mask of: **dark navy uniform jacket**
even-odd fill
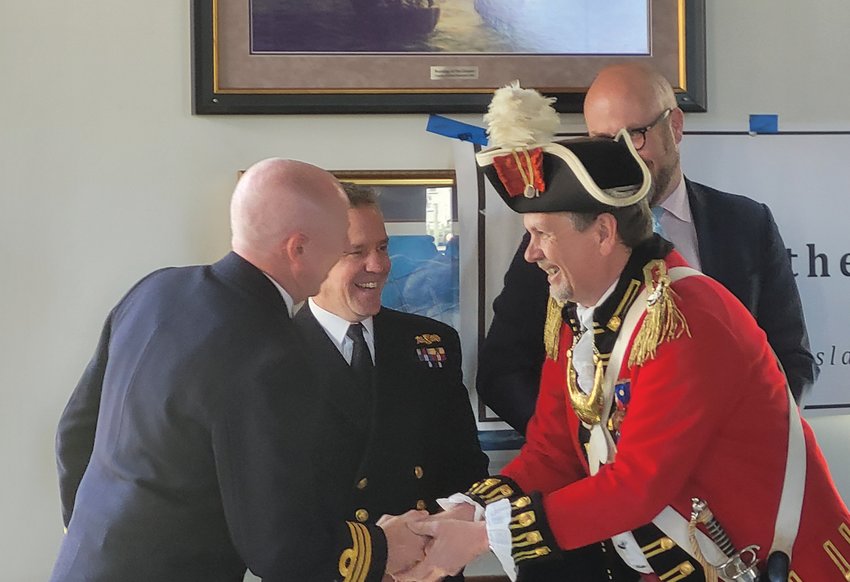
[[[462,382],[461,353],[458,336],[453,328],[432,319],[383,308],[374,318],[375,360],[374,384],[371,398],[365,398],[355,383],[350,367],[306,305],[295,317],[295,323],[303,333],[312,358],[321,368],[319,388],[327,404],[325,425],[314,462],[318,473],[320,494],[329,522],[345,520],[371,524],[385,514],[397,515],[414,508],[437,510],[434,500],[466,489],[487,473],[487,458],[480,448],[467,391]]]
[[[730,290],[754,316],[783,365],[794,396],[799,403],[817,377],[818,369],[810,349],[800,298],[785,246],[769,209],[766,205],[742,196],[726,193],[686,180],[686,187],[695,227],[702,270]],[[493,304],[494,318],[480,352],[477,381],[477,390],[482,400],[505,421],[523,434],[534,410],[544,356],[543,335],[548,289],[546,274],[534,264],[528,263],[522,258],[530,238],[526,234],[505,276],[504,288]]]
[[[168,581],[241,582],[246,566],[265,580],[342,580],[336,560],[343,548],[352,547],[354,534],[370,541],[375,570],[383,571],[385,540],[377,527],[353,529],[344,522],[323,522],[317,484],[324,476],[313,470],[314,446],[321,433],[314,379],[281,295],[264,274],[232,252],[215,265],[158,270],[137,284],[110,313],[94,356],[69,401],[58,427],[57,448],[63,516],[68,529],[53,570],[53,581]]]

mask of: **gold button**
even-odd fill
[[[420,499],[416,503],[416,509],[419,510],[425,510],[427,506],[425,501]]]
[[[362,508],[355,511],[355,518],[360,522],[362,523],[367,521],[369,517],[368,511]]]
[[[659,542],[661,549],[666,551],[671,549],[676,545],[671,538],[667,537],[662,537]]]
[[[521,528],[525,528],[535,523],[535,516],[533,511],[530,511],[523,513],[512,519],[512,521],[516,521]]]
[[[358,481],[357,486],[356,484],[357,489],[362,490],[366,488],[368,484],[368,479],[365,477]]]
[[[681,564],[680,569],[679,567],[681,573],[687,575],[688,575],[694,572],[695,570],[694,566],[690,563],[688,562],[684,562],[686,563]]]
[[[418,465],[414,467],[414,474],[417,479],[421,479],[424,475],[424,471],[422,467]]]

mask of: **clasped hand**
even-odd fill
[[[423,511],[410,511],[400,516],[383,516],[376,524],[384,529],[387,540],[388,552],[385,582],[392,580],[399,582],[434,582],[458,573],[465,565],[489,550],[486,528],[484,522],[473,522],[474,507],[468,505],[459,505],[449,510],[432,516]]]

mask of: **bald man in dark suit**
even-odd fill
[[[232,252],[213,265],[163,269],[137,283],[109,314],[95,354],[61,416],[56,441],[63,515],[67,529],[51,579],[55,582],[241,581],[247,568],[265,580],[343,580],[337,558],[344,551],[364,576],[350,580],[380,581],[386,569],[407,565],[407,541],[413,541],[411,553],[421,556],[421,544],[401,520],[368,526],[353,521],[324,521],[316,510],[326,503],[315,486],[320,477],[313,469],[313,451],[300,443],[317,441],[323,429],[320,416],[314,413],[316,377],[303,363],[307,356],[291,319],[293,306],[315,292],[346,246],[348,202],[334,176],[303,162],[271,158],[252,166],[239,180],[231,202]]]

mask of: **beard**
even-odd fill
[[[566,281],[550,286],[549,292],[551,297],[561,303],[565,303],[573,300],[574,290]]]
[[[677,169],[679,160],[679,155],[671,134],[665,134],[663,159],[655,166],[656,172],[652,175],[653,185],[649,200],[651,206],[661,202],[670,192],[670,186],[678,173]]]

